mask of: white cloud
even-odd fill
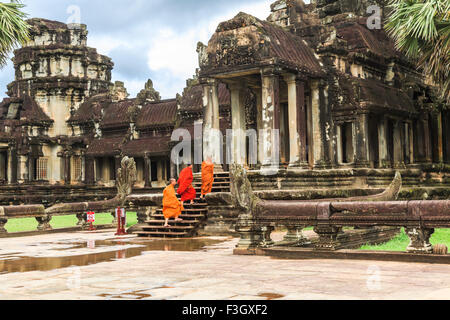
[[[193,75],[198,67],[198,59],[196,49],[197,43],[200,41],[207,43],[220,22],[228,20],[241,11],[251,14],[261,19],[266,19],[270,12],[270,5],[274,0],[266,0],[258,4],[246,4],[236,7],[229,11],[202,21],[181,33],[177,32],[170,28],[162,28],[157,31],[156,36],[149,39],[150,45],[148,52],[148,65],[151,70],[155,72],[164,72],[169,76],[173,78],[172,81],[164,81],[161,83],[155,83],[160,89],[163,96],[168,97],[174,97],[177,93],[181,93],[185,84],[185,80]]]

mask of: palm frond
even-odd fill
[[[25,20],[27,16],[22,10],[25,6],[23,4],[17,1],[13,1],[9,3],[0,3],[0,67],[5,65],[8,60],[8,54],[16,47],[25,43],[29,40],[29,27]]]

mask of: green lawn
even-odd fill
[[[402,228],[402,232],[395,238],[389,242],[384,244],[375,246],[367,245],[360,248],[363,250],[390,251],[405,251],[410,242],[409,238],[405,232]],[[436,229],[436,230],[432,237],[430,241],[433,245],[436,244],[444,244],[450,247],[450,229]]]
[[[19,232],[36,231],[38,224],[35,218],[22,218],[20,219],[10,219],[5,227],[9,233]],[[70,215],[68,216],[56,216],[52,218],[51,222],[51,226],[55,229],[59,229],[66,228],[75,227],[78,221],[75,215]],[[96,214],[96,221],[94,225],[104,225],[111,224],[113,220],[112,214],[108,213],[104,213],[102,214]],[[127,228],[137,224],[137,214],[132,212],[127,214]]]

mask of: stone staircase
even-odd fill
[[[199,229],[203,227],[207,221],[208,211],[208,205],[200,200],[202,182],[200,175],[195,175],[193,185],[197,193],[197,197],[193,205],[186,203],[184,204],[185,209],[180,217],[184,220],[181,222],[175,222],[172,218],[169,224],[172,227],[166,228],[164,226],[164,217],[161,208],[157,210],[152,215],[149,221],[146,222],[146,226],[143,226],[140,231],[135,232],[139,237],[156,238],[187,238],[196,236]],[[230,177],[228,172],[214,174],[214,182],[212,192],[230,192]]]

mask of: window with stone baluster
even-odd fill
[[[49,180],[48,179],[48,158],[44,158],[40,157],[42,158],[37,159],[36,164],[36,180],[41,181]]]

